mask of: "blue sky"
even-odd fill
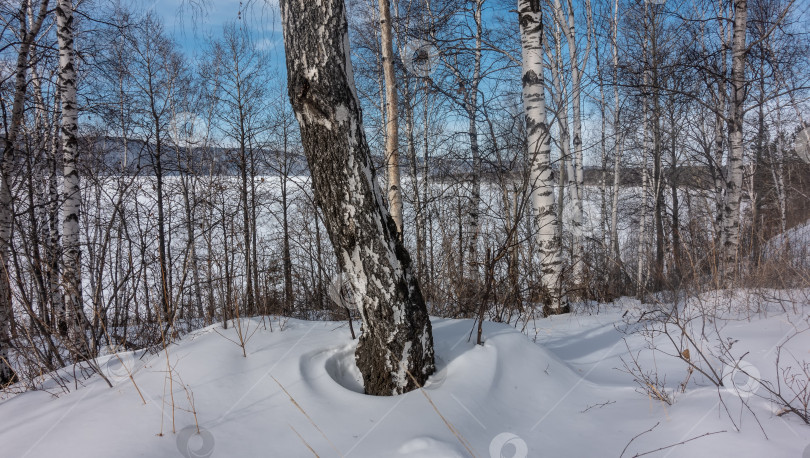
[[[140,0],[141,7],[145,10],[152,10],[163,19],[166,30],[184,50],[187,54],[192,55],[204,49],[208,37],[219,36],[225,23],[239,19],[240,5],[243,10],[242,18],[245,21],[260,49],[270,52],[272,59],[278,61],[279,65],[283,65],[283,45],[281,37],[281,27],[277,0]]]

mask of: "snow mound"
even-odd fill
[[[27,392],[0,403],[0,442],[6,457],[168,457],[189,456],[240,457],[265,456],[277,457],[318,456],[387,457],[618,456],[631,438],[660,421],[663,426],[633,441],[629,456],[711,431],[731,429],[715,405],[717,391],[710,387],[696,390],[670,408],[636,394],[631,378],[616,371],[618,357],[626,350],[622,335],[614,329],[616,315],[554,317],[537,323],[536,342],[507,324],[485,323],[482,347],[468,341],[473,320],[433,319],[437,371],[423,389],[392,397],[368,396],[362,393],[361,377],[352,357],[357,341],[352,341],[345,323],[288,320],[283,330],[264,328],[260,319],[244,320],[242,327],[258,328],[247,343],[247,358],[231,340],[237,341],[234,327],[213,326],[191,334],[164,352],[152,355],[124,354],[120,361],[109,365],[115,387],[111,389],[96,375],[68,393],[55,397],[43,391]],[[719,456],[794,453],[806,444],[790,437],[789,429],[807,433],[794,421],[767,415],[761,419],[772,441],[763,440],[755,423],[746,424],[746,434],[724,432],[674,448],[669,456],[700,456],[705,452]]]
[[[466,456],[464,449],[458,445],[441,440],[438,440],[432,437],[426,436],[412,439],[403,444],[397,451],[398,456],[420,458],[444,458],[457,457],[461,458]]]

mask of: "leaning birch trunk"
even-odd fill
[[[385,85],[386,113],[386,139],[385,143],[388,181],[387,186],[387,192],[390,213],[397,227],[398,235],[402,240],[403,220],[403,205],[399,165],[398,134],[398,98],[397,85],[394,67],[394,59],[391,17],[389,0],[379,0],[381,36],[382,40],[382,63]]]
[[[557,215],[554,208],[554,183],[550,157],[550,134],[546,120],[546,114],[543,72],[543,34],[542,13],[539,0],[519,0],[518,5],[522,52],[522,99],[524,105],[530,165],[530,177],[532,208],[536,224],[538,250],[541,260],[542,284],[548,295],[544,308],[546,315],[564,313],[569,310],[562,292],[562,262],[560,252],[561,242],[556,230],[557,224]]]
[[[410,257],[397,235],[396,224],[384,206],[362,124],[362,116],[353,78],[344,1],[340,0],[305,1],[301,0],[283,0],[281,9],[290,99],[300,125],[302,142],[309,166],[316,201],[323,212],[325,224],[340,266],[359,300],[359,311],[364,327],[355,355],[357,365],[363,375],[365,392],[374,395],[393,395],[403,393],[422,385],[435,369],[431,326],[421,291],[412,270]]]
[[[78,113],[76,89],[76,71],[74,66],[73,19],[73,6],[71,0],[59,0],[55,10],[57,22],[57,36],[59,47],[59,85],[61,92],[62,114],[62,125],[61,129],[64,159],[64,175],[63,188],[64,192],[63,225],[64,267],[63,282],[65,290],[65,305],[70,316],[69,323],[75,348],[82,356],[89,356],[85,331],[86,318],[84,314],[82,300],[81,255],[79,238],[80,180],[77,167],[78,151]]]
[[[743,175],[743,123],[745,92],[746,39],[747,9],[747,0],[735,0],[732,45],[731,98],[729,107],[730,113],[728,117],[729,153],[728,155],[726,189],[723,211],[723,275],[724,281],[729,282],[734,278],[736,273],[740,234],[740,205]]]

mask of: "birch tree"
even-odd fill
[[[0,224],[0,386],[17,379],[9,362],[13,317],[12,296],[9,267],[9,259],[13,219],[13,207],[11,185],[15,160],[16,138],[24,119],[24,105],[27,87],[27,71],[32,46],[40,30],[48,10],[49,0],[41,0],[34,16],[29,19],[29,15],[34,15],[33,8],[29,1],[25,0],[20,3],[18,13],[20,42],[17,57],[11,118],[5,130],[5,139],[0,168]]]
[[[573,156],[566,159],[569,164],[568,189],[572,215],[571,220],[573,237],[572,258],[572,283],[580,288],[584,279],[585,264],[583,259],[584,251],[582,227],[583,223],[583,206],[582,201],[584,184],[581,110],[582,77],[590,54],[591,40],[590,30],[586,33],[587,43],[583,60],[579,61],[576,26],[573,4],[571,0],[566,0],[566,7],[564,11],[560,0],[554,0],[553,4],[556,21],[564,33],[571,67],[571,94],[573,138]],[[584,7],[586,12],[588,30],[591,25],[591,8],[590,1],[586,0]],[[558,59],[561,60],[558,43]],[[567,114],[567,109],[562,111]]]
[[[159,270],[156,274],[159,287],[160,303],[167,330],[175,318],[175,305],[173,301],[173,275],[170,237],[171,229],[167,221],[171,215],[164,176],[168,158],[167,141],[172,105],[180,90],[188,83],[184,81],[186,70],[182,56],[173,49],[173,44],[166,36],[162,25],[153,13],[148,13],[127,36],[132,56],[130,63],[130,71],[133,77],[133,85],[138,94],[133,103],[138,109],[136,116],[140,130],[146,139],[145,148],[148,152],[150,171],[155,177],[154,197],[157,205],[156,220],[158,249],[157,256]]]
[[[467,135],[469,144],[471,167],[468,180],[470,192],[464,210],[463,228],[459,232],[459,267],[462,281],[466,283],[465,274],[473,286],[473,294],[480,285],[480,263],[478,249],[481,230],[481,185],[482,165],[481,148],[478,131],[479,114],[481,107],[480,87],[488,76],[484,42],[485,33],[483,12],[485,0],[472,0],[468,2],[448,2],[452,14],[446,13],[449,17],[455,14],[456,3],[458,3],[458,16],[438,29],[445,29],[442,34],[431,33],[431,41],[453,44],[450,48],[444,49],[440,57],[451,76],[444,83],[430,79],[432,89],[440,93],[459,108],[468,121]],[[458,31],[464,31],[459,37]]]
[[[474,0],[472,13],[475,26],[473,71],[469,89],[464,94],[464,108],[467,114],[469,122],[468,134],[472,161],[471,196],[467,213],[469,223],[467,224],[469,233],[468,240],[468,261],[470,268],[471,279],[477,287],[480,281],[480,275],[478,262],[478,243],[480,231],[480,223],[479,219],[481,202],[481,184],[482,162],[477,129],[479,104],[478,97],[479,87],[483,78],[482,74],[483,46],[482,42],[483,34],[483,21],[482,16],[484,0]],[[459,82],[465,80],[457,75]]]
[[[564,313],[569,310],[562,293],[562,262],[560,252],[561,243],[557,230],[557,215],[555,210],[553,193],[554,183],[550,157],[550,134],[546,119],[543,62],[543,17],[539,0],[519,0],[518,7],[522,53],[522,98],[524,106],[529,160],[532,208],[536,224],[538,252],[540,254],[543,286],[547,293],[547,298],[544,310],[546,315]]]
[[[222,40],[212,44],[210,66],[218,83],[215,97],[219,106],[215,116],[223,136],[234,145],[236,152],[235,160],[241,179],[239,185],[240,200],[242,205],[242,242],[244,246],[244,262],[246,285],[246,310],[254,312],[259,298],[258,267],[254,254],[257,249],[255,194],[256,196],[256,164],[258,154],[254,146],[258,143],[260,133],[266,129],[266,93],[269,83],[264,62],[266,58],[255,46],[245,27],[241,24],[229,23],[224,26]]]
[[[624,134],[620,129],[621,109],[619,94],[619,55],[618,44],[619,0],[614,0],[611,29],[612,73],[613,81],[614,109],[613,114],[614,150],[613,176],[610,233],[610,244],[614,267],[613,272],[620,272],[622,264],[618,233],[618,214],[620,183],[620,167]]]
[[[84,328],[87,320],[84,314],[82,301],[81,252],[79,236],[79,218],[81,197],[80,192],[80,179],[77,166],[78,152],[78,114],[76,80],[77,76],[74,64],[74,38],[73,6],[71,0],[58,0],[55,12],[57,23],[57,36],[59,48],[59,85],[61,93],[62,115],[62,124],[61,128],[64,172],[63,185],[64,202],[63,211],[63,237],[64,265],[63,282],[65,290],[65,306],[70,317],[69,322],[74,333],[72,337],[77,350],[89,356]]]
[[[740,204],[742,193],[743,169],[743,125],[744,105],[746,94],[746,85],[745,74],[746,58],[747,0],[735,0],[733,3],[734,13],[732,43],[731,94],[729,102],[729,115],[727,120],[728,130],[728,159],[726,168],[727,172],[723,210],[722,228],[723,232],[722,245],[724,276],[726,281],[730,280],[736,271],[735,267],[739,248],[740,232]]]
[[[403,216],[402,211],[403,205],[399,165],[398,136],[398,95],[396,78],[394,68],[393,36],[392,32],[390,0],[379,0],[381,37],[382,41],[382,64],[385,83],[386,117],[386,137],[385,148],[387,168],[387,192],[390,213],[396,224],[399,237],[402,237]]]
[[[412,270],[409,254],[398,237],[396,224],[383,203],[362,124],[362,115],[352,73],[345,6],[342,0],[284,0],[280,3],[285,46],[289,96],[301,129],[301,137],[310,170],[315,198],[324,215],[324,221],[341,269],[346,275],[357,298],[364,329],[355,354],[357,365],[363,376],[366,394],[393,395],[403,393],[422,385],[435,369],[431,326],[421,291]]]

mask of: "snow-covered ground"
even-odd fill
[[[577,313],[517,324],[485,323],[483,347],[467,341],[474,321],[433,318],[438,371],[423,389],[392,398],[362,395],[359,373],[353,361],[354,346],[346,323],[247,319],[247,358],[243,357],[234,327],[210,326],[187,335],[165,352],[143,356],[139,353],[121,354],[124,365],[133,369],[134,384],[116,356],[99,359],[115,387],[111,388],[96,374],[65,395],[50,382],[39,391],[8,395],[0,403],[0,455],[7,457],[293,457],[297,456],[416,457],[476,456],[481,457],[630,457],[682,442],[649,455],[677,457],[725,456],[805,458],[810,451],[810,428],[792,414],[777,416],[777,407],[766,399],[764,389],[733,374],[720,389],[693,373],[683,394],[678,387],[687,375],[685,362],[647,349],[649,341],[640,335],[623,333],[622,313],[635,314],[641,305],[627,299],[599,310],[580,307]],[[775,349],[798,330],[808,328],[807,302],[784,308],[774,301],[755,315],[740,313],[751,294],[711,294],[702,304],[728,302],[720,328],[721,337],[737,339],[731,350],[765,378],[775,377]],[[620,369],[632,350],[646,369],[656,369],[676,398],[671,406],[641,394],[632,376]],[[783,361],[810,360],[810,331],[795,335],[784,348]],[[666,340],[656,341],[666,351]]]

